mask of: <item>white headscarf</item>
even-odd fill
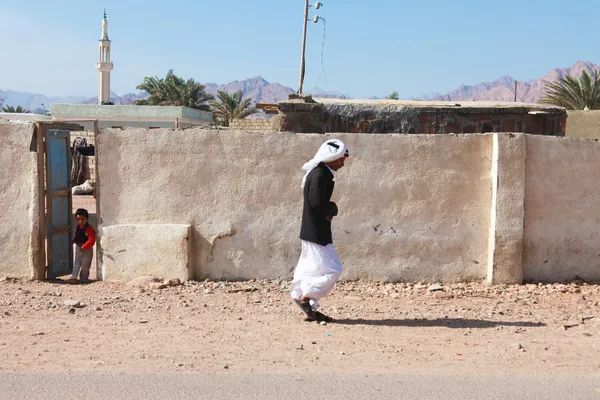
[[[302,180],[301,188],[304,188],[308,174],[322,162],[325,163],[332,162],[349,155],[349,151],[346,145],[341,141],[337,139],[331,139],[322,144],[313,159],[304,164],[302,168],[306,172]]]

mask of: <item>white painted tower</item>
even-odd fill
[[[111,42],[108,37],[108,24],[106,16],[106,11],[104,11],[104,17],[102,23],[102,36],[99,42],[99,58],[95,68],[98,70],[98,104],[102,104],[104,102],[110,102],[110,74],[113,69],[113,64],[110,57],[110,48]]]

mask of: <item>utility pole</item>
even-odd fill
[[[515,81],[514,96],[514,101],[517,102],[517,89],[518,81]]]
[[[298,94],[302,95],[303,88],[303,84],[305,72],[305,54],[306,44],[307,26],[308,20],[309,0],[305,0],[304,14],[303,25],[303,33],[302,46],[301,57],[300,78]]]

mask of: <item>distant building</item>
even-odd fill
[[[128,127],[153,128],[180,128],[211,125],[213,118],[212,112],[202,111],[185,107],[145,106],[129,105],[113,105],[110,99],[111,90],[110,86],[111,72],[114,66],[111,60],[111,42],[108,36],[108,23],[105,10],[102,22],[102,32],[98,47],[99,51],[99,57],[96,67],[98,74],[98,104],[51,104],[52,119],[63,121],[76,121],[84,126],[84,130],[93,130],[93,122],[80,122],[85,121],[98,120],[99,128],[124,128]]]
[[[10,113],[0,112],[0,119],[16,121],[48,121],[53,120],[51,116],[39,114],[29,113]]]
[[[124,128],[128,127],[155,128],[181,128],[210,125],[213,119],[212,112],[208,112],[184,107],[142,106],[132,105],[61,104],[60,104],[51,104],[51,112],[53,120],[68,121],[85,121],[98,120],[99,128]],[[93,122],[79,122],[87,130],[93,130]]]
[[[114,67],[110,57],[111,49],[111,42],[108,37],[108,22],[106,16],[106,9],[104,12],[104,17],[102,21],[102,35],[99,41],[99,58],[95,68],[98,70],[98,103],[99,105],[111,103],[110,98],[110,74]]]
[[[341,132],[366,133],[435,134],[449,134],[507,132],[517,132],[540,135],[564,136],[567,118],[566,109],[554,106],[527,103],[462,101],[457,102],[371,100],[325,99],[300,98],[292,95],[289,101],[278,102],[279,120],[279,131],[302,133],[330,133]]]

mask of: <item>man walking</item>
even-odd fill
[[[300,238],[302,242],[302,252],[294,273],[294,277],[290,290],[292,298],[306,315],[306,321],[322,321],[331,322],[333,319],[317,311],[320,299],[330,294],[342,272],[342,264],[332,243],[331,221],[338,213],[337,205],[330,200],[334,189],[334,173],[344,166],[345,160],[349,155],[349,151],[346,145],[338,139],[327,140],[321,147],[313,159],[305,164],[302,169],[306,171],[301,186],[304,190],[304,202]]]

